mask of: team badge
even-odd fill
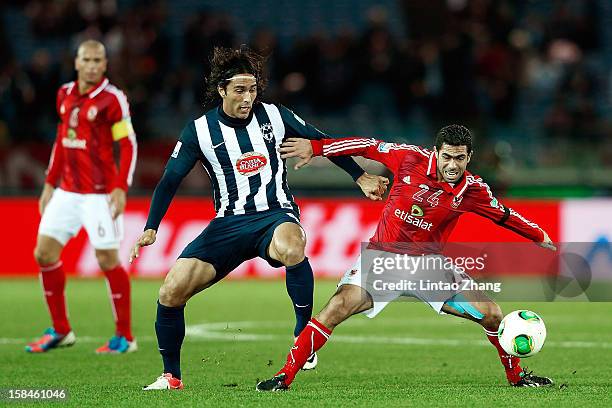
[[[355,276],[357,273],[357,269],[353,269],[349,272],[349,276]]]
[[[457,209],[460,205],[463,199],[463,196],[459,197],[455,196],[452,201],[451,203],[451,207],[455,209]]]
[[[60,114],[62,115],[64,114],[66,110],[64,104],[62,103],[60,107]]]
[[[235,166],[238,172],[242,175],[248,177],[260,173],[267,164],[268,162],[267,158],[263,154],[256,152],[247,152],[240,156],[237,160]]]
[[[265,123],[260,126],[260,130],[265,141],[270,142],[272,141],[274,136],[273,132],[273,128],[271,124],[272,123]]]
[[[87,118],[90,122],[95,120],[96,117],[98,113],[98,108],[94,105],[90,107],[87,112]]]

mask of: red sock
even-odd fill
[[[290,385],[293,381],[297,373],[303,366],[311,355],[322,347],[326,342],[331,334],[331,331],[313,317],[297,338],[287,357],[287,362],[281,370],[276,374],[286,373],[285,385]]]
[[[130,281],[129,276],[123,267],[120,265],[111,270],[104,271],[108,284],[116,326],[116,335],[123,336],[129,341],[133,340],[131,329],[131,310]]]
[[[496,348],[498,352],[501,362],[505,369],[507,378],[509,382],[513,384],[517,382],[521,379],[520,374],[522,372],[522,368],[520,366],[520,358],[507,354],[501,346],[498,339],[497,332],[492,332],[485,329],[485,333],[488,339]]]
[[[62,267],[62,261],[60,260],[54,264],[42,266],[40,266],[40,277],[46,302],[52,319],[54,330],[59,334],[66,334],[70,332],[71,328],[68,319],[65,298],[65,291],[66,277]]]

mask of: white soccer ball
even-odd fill
[[[499,341],[503,349],[509,354],[521,358],[533,356],[539,352],[544,344],[547,334],[545,325],[541,317],[532,311],[526,310],[517,310],[506,315],[500,324],[498,331],[498,335]]]

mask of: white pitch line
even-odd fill
[[[235,322],[215,322],[186,326],[186,340],[191,341],[208,341],[212,340],[249,342],[290,341],[291,335],[259,334],[244,332],[242,330],[256,328],[261,329],[285,327],[290,328],[289,322],[273,321],[239,321]],[[422,345],[461,346],[483,346],[490,347],[490,343],[486,340],[470,339],[452,339],[430,338],[396,336],[348,335],[332,335],[332,341],[336,342],[358,344],[371,344]],[[572,341],[546,341],[545,348],[589,348],[612,349],[612,342]],[[23,338],[0,338],[0,345],[13,345],[20,344],[24,345],[30,340]],[[108,338],[83,336],[77,338],[77,343],[103,343]],[[156,342],[156,338],[152,336],[137,336],[138,341],[143,343]]]

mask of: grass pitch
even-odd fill
[[[192,299],[186,309],[187,333],[183,348],[183,377],[186,388],[179,392],[142,392],[139,387],[153,381],[162,370],[154,333],[158,281],[138,280],[133,281],[133,319],[140,350],[130,355],[98,356],[93,351],[113,334],[112,316],[104,280],[72,280],[68,282],[67,293],[72,326],[77,336],[76,346],[39,355],[24,353],[24,344],[42,333],[49,323],[38,280],[4,280],[0,282],[0,308],[3,312],[0,340],[2,375],[0,388],[66,388],[70,395],[67,402],[46,403],[38,402],[36,406],[251,406],[468,406],[566,406],[577,407],[612,406],[612,308],[610,303],[502,303],[505,312],[520,308],[531,308],[544,318],[548,331],[547,343],[539,355],[523,360],[523,364],[555,380],[555,386],[545,389],[516,389],[508,386],[496,353],[477,324],[448,316],[438,316],[425,305],[414,302],[400,302],[391,305],[374,320],[357,315],[339,327],[319,356],[319,365],[315,371],[300,373],[288,393],[258,394],[254,389],[257,380],[271,376],[282,364],[292,339],[293,313],[283,282],[241,281],[221,283]],[[334,290],[335,282],[318,281],[316,288],[315,310],[319,310]]]

